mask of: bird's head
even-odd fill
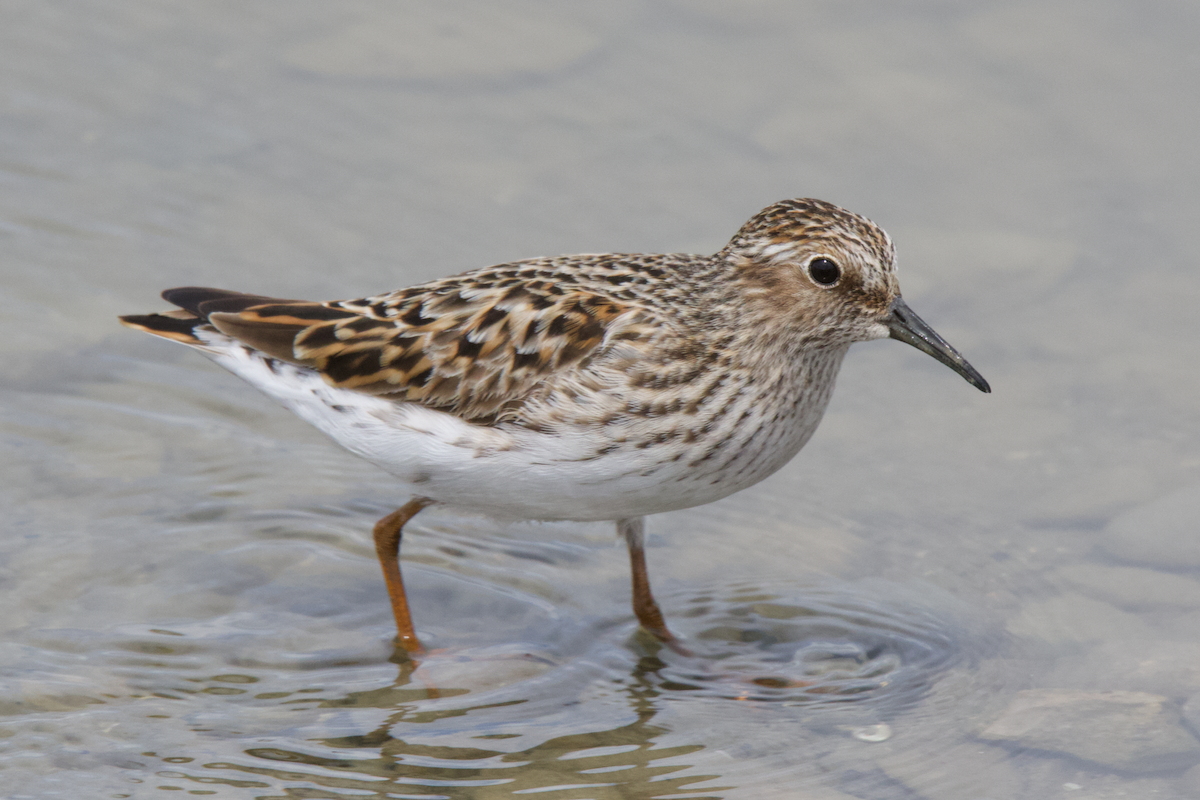
[[[806,347],[832,346],[889,337],[908,343],[949,366],[982,391],[991,391],[983,377],[953,348],[907,306],[901,296],[895,268],[895,248],[888,234],[869,220],[830,203],[813,199],[796,199],[777,202],[752,217],[717,256],[733,266],[746,298],[774,321],[786,327]]]

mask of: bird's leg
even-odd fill
[[[644,554],[644,517],[617,520],[618,533],[624,537],[629,551],[632,571],[633,610],[642,627],[674,651],[683,655],[692,655],[667,628],[662,613],[651,592]]]
[[[401,646],[410,654],[418,653],[422,649],[412,623],[399,565],[399,551],[403,526],[414,516],[433,501],[426,498],[414,498],[397,510],[378,521],[374,527],[374,538],[377,554],[380,561],[391,602],[398,633],[397,638]]]

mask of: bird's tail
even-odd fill
[[[122,325],[186,344],[199,346],[204,343],[196,334],[196,328],[209,325],[207,320],[188,311],[177,310],[159,313],[119,316]]]

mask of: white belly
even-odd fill
[[[487,426],[470,423],[445,412],[329,386],[312,370],[265,359],[257,353],[214,334],[206,351],[215,361],[262,390],[345,447],[399,478],[413,495],[497,517],[544,520],[610,520],[675,510],[711,502],[758,482],[787,462],[809,439],[821,419],[844,348],[832,353],[818,371],[829,373],[827,380],[802,381],[784,407],[764,408],[762,399],[736,414],[723,414],[709,437],[686,444],[676,441],[648,447],[634,445],[646,435],[635,427],[662,424],[654,419],[637,422],[624,443],[614,442],[612,431],[593,428],[564,428],[548,434],[513,425]]]

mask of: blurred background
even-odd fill
[[[1196,220],[1200,211],[1200,6],[1189,2],[797,2],[781,0],[613,0],[599,5],[538,2],[123,2],[7,0],[0,12],[0,320],[6,354],[0,388],[0,795],[7,797],[310,797],[787,798],[905,800],[1200,796],[1200,367]],[[722,502],[649,519],[651,576],[669,619],[697,651],[684,659],[639,636],[628,606],[628,562],[609,525],[508,524],[437,510],[414,523],[403,552],[418,629],[435,651],[419,668],[392,660],[392,620],[368,533],[374,521],[406,500],[394,484],[193,351],[117,327],[116,315],[161,310],[160,290],[192,283],[311,300],[358,297],[505,260],[573,252],[715,252],[760,207],[793,196],[820,197],[872,218],[895,239],[906,301],[987,376],[995,393],[984,396],[930,358],[890,340],[854,346],[822,428],[798,458],[766,482]]]

